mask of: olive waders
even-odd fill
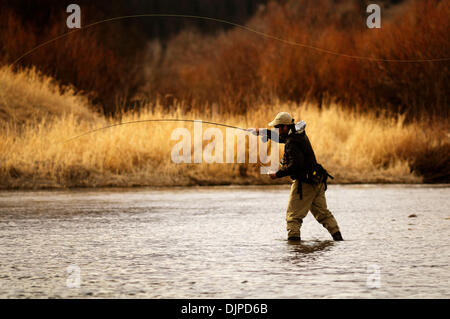
[[[318,222],[332,235],[335,240],[342,240],[337,222],[332,214],[327,207],[325,195],[325,183],[315,184],[301,183],[302,192],[302,196],[299,196],[299,180],[294,180],[292,184],[286,216],[288,238],[292,240],[300,240],[300,230],[303,220],[309,211],[310,211]]]

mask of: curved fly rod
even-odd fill
[[[63,141],[63,143],[66,143],[87,135],[103,130],[114,127],[125,125],[141,123],[148,122],[189,122],[193,123],[198,122],[212,125],[219,126],[236,129],[244,131],[248,131],[248,129],[246,129],[235,126],[224,124],[208,121],[199,120],[185,119],[151,119],[147,120],[140,120],[118,123],[99,128],[91,130],[80,135],[71,138],[67,140]]]

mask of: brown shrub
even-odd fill
[[[34,65],[43,72],[54,76],[63,84],[72,84],[79,90],[87,92],[93,102],[109,112],[126,107],[130,101],[137,99],[162,102],[167,108],[177,104],[201,110],[217,105],[222,112],[243,112],[257,104],[288,101],[323,103],[327,104],[335,102],[360,111],[385,110],[395,113],[406,113],[409,119],[424,114],[448,119],[450,83],[449,61],[431,62],[398,62],[373,60],[369,59],[404,60],[450,58],[449,29],[450,2],[435,0],[411,0],[390,9],[382,8],[382,29],[367,29],[365,7],[368,1],[289,0],[284,2],[272,1],[246,24],[247,31],[238,27],[209,36],[191,30],[185,31],[162,45],[149,46],[146,59],[141,51],[134,51],[137,39],[128,40],[126,32],[109,23],[69,35],[26,56],[19,64],[25,66]],[[9,10],[0,12],[0,58],[4,63],[13,61],[31,48],[65,32],[64,19],[56,18],[45,27],[39,30],[22,21]],[[368,57],[361,59],[348,56]]]
[[[120,56],[118,49],[107,45],[102,40],[104,31],[108,36],[114,33],[114,28],[93,27],[88,29],[71,32],[65,25],[66,16],[54,16],[47,25],[40,28],[25,22],[12,11],[5,10],[0,13],[0,41],[2,45],[0,49],[0,63],[7,64],[17,61],[16,67],[33,66],[45,74],[53,76],[63,85],[73,85],[80,91],[87,93],[93,103],[107,113],[112,112],[125,101],[129,101],[137,88],[141,83],[135,56],[124,58]],[[68,33],[69,34],[54,41],[52,40]],[[38,46],[48,42],[49,43],[35,50]]]
[[[367,29],[365,22],[366,14],[360,3],[355,1],[337,3],[329,0],[272,2],[248,23],[247,27],[270,36],[264,37],[239,27],[214,37],[203,37],[199,34],[181,34],[169,44],[161,68],[155,70],[152,86],[156,92],[173,94],[176,99],[199,105],[217,102],[226,109],[242,111],[258,102],[288,101],[326,103],[335,102],[365,111],[371,109],[407,113],[408,118],[419,117],[423,113],[444,118],[448,116],[448,95],[450,91],[449,61],[431,62],[398,62],[378,60],[421,60],[450,57],[450,45],[448,40],[450,5],[448,1],[429,0],[423,1],[409,1],[383,19],[381,29]],[[364,57],[369,58],[352,58],[348,56]]]

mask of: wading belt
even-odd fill
[[[327,189],[327,179],[329,178],[334,179],[334,177],[327,172],[325,170],[324,174],[325,173],[322,179],[317,185],[321,184],[320,183],[324,183],[325,187],[324,191],[328,190]],[[303,199],[302,192],[302,181],[301,179],[297,179],[298,181],[298,187],[297,192],[299,195],[301,201]],[[315,183],[310,183],[313,184]]]

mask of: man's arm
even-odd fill
[[[263,137],[262,135],[263,142],[267,142],[268,139],[272,140],[274,139],[279,142],[279,133],[278,135],[277,131],[266,129],[264,131]]]
[[[287,176],[291,176],[296,175],[299,169],[304,166],[304,157],[303,153],[298,146],[294,143],[288,142],[285,147],[285,151],[286,157],[285,155],[286,164],[278,170],[275,174],[276,178],[281,178]]]
[[[279,136],[276,130],[262,129],[257,128],[255,129],[249,129],[254,135],[263,137],[262,138],[262,140],[265,144],[269,139],[271,140],[275,139],[273,140],[279,141]]]

